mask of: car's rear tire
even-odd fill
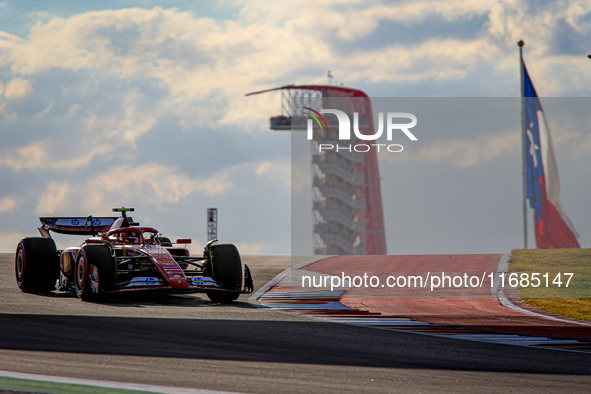
[[[242,290],[244,274],[244,270],[238,250],[233,244],[217,244],[211,246],[210,252],[211,266],[211,276],[216,281],[224,288],[228,290],[234,290],[238,291]],[[206,293],[212,302],[229,303],[235,300],[239,297],[240,293],[236,292],[221,291],[211,290]]]
[[[79,251],[76,259],[75,282],[76,293],[81,300],[86,301],[98,301],[101,297],[101,290],[114,282],[116,271],[115,261],[108,246],[104,245],[85,245]],[[96,266],[98,271],[99,293],[93,292],[91,286],[91,265]]]
[[[17,284],[23,292],[34,293],[47,293],[55,289],[56,282],[59,277],[59,258],[55,243],[52,238],[33,237],[22,239],[17,247],[15,259],[15,272]]]

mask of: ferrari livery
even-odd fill
[[[219,244],[214,240],[207,243],[202,256],[192,257],[186,247],[191,239],[179,239],[174,244],[152,227],[142,227],[126,214],[134,208],[113,208],[113,212],[121,212],[121,217],[41,217],[40,237],[23,238],[17,246],[15,261],[16,283],[23,292],[42,293],[57,290],[72,292],[84,301],[99,301],[106,294],[135,291],[147,291],[157,293],[194,293],[205,292],[212,302],[228,303],[237,299],[239,295],[253,292],[253,283],[248,266],[242,263],[239,252],[233,244]],[[51,232],[63,234],[88,236],[80,246],[57,250],[55,242],[51,237]]]

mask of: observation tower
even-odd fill
[[[376,150],[371,150],[363,153],[345,149],[319,150],[320,144],[331,144],[335,146],[344,142],[339,140],[339,125],[337,117],[332,114],[325,114],[326,128],[313,124],[312,153],[312,209],[314,254],[340,255],[387,254],[379,171]],[[354,119],[353,113],[357,113],[359,130],[362,134],[374,134],[374,129],[371,103],[367,94],[360,90],[335,85],[288,85],[247,94],[247,96],[273,91],[280,91],[282,96],[282,114],[270,118],[270,128],[274,130],[307,130],[310,110],[319,112],[323,109],[337,109],[348,114],[350,119]],[[345,141],[353,145],[361,141],[352,132],[351,140]]]

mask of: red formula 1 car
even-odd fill
[[[240,294],[253,292],[253,283],[248,266],[242,263],[238,250],[231,244],[217,244],[214,240],[206,244],[202,257],[192,257],[185,247],[176,246],[152,227],[142,227],[125,214],[134,208],[114,208],[122,217],[41,217],[40,237],[23,238],[17,246],[15,261],[16,282],[23,292],[47,292],[58,290],[75,292],[83,301],[98,301],[102,295],[130,291],[148,291],[162,293],[206,293],[213,302],[227,303],[236,300]],[[65,234],[90,236],[80,246],[58,251],[50,232]],[[180,239],[174,244],[179,245],[190,243],[191,239]]]

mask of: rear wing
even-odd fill
[[[116,217],[94,217],[90,216],[88,217],[41,217],[39,218],[42,224],[39,230],[42,236],[49,237],[49,232],[52,231],[58,233],[72,235],[89,235],[94,236],[97,232],[101,232],[113,224],[118,218]]]

